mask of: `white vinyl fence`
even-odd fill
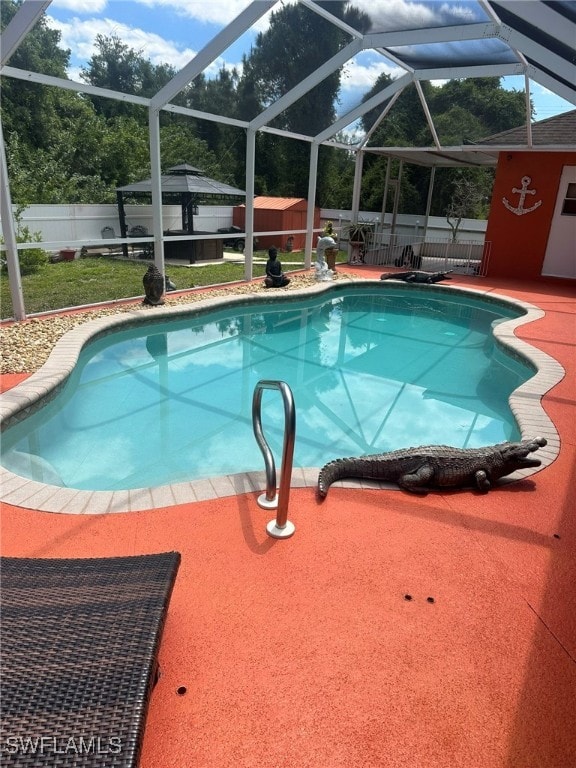
[[[21,214],[21,223],[29,227],[30,231],[40,233],[44,246],[48,251],[68,247],[97,246],[104,237],[102,231],[107,228],[107,236],[112,229],[116,238],[120,237],[120,231],[117,206],[113,204],[105,205],[30,205]],[[424,233],[424,216],[401,214],[396,219],[394,237],[405,242],[445,243],[451,240],[451,230],[443,217],[430,217]],[[233,206],[200,206],[198,215],[194,216],[194,230],[201,232],[216,232],[233,224]],[[464,219],[460,225],[458,238],[459,244],[483,244],[487,221]],[[137,226],[144,227],[152,234],[152,207],[148,205],[125,205],[127,228]],[[376,233],[381,233],[383,239],[375,241],[375,246],[384,243],[386,233],[390,236],[392,223],[391,214],[387,214],[382,224],[380,214],[372,212],[359,212],[358,221],[372,222]],[[321,209],[321,227],[331,220],[336,231],[340,232],[351,220],[351,211],[338,209]],[[181,230],[181,208],[177,206],[163,206],[163,231]],[[342,246],[346,244],[346,237],[341,237]]]
[[[32,233],[39,232],[46,250],[57,250],[68,247],[77,248],[98,246],[103,239],[121,238],[117,205],[108,205],[29,205],[21,215],[21,225],[27,225]],[[198,231],[216,231],[220,228],[232,226],[233,206],[200,206],[198,215],[194,216],[194,228]],[[149,233],[153,232],[152,205],[132,205],[126,204],[125,209],[127,228],[144,227]],[[163,209],[163,230],[182,230],[181,207],[177,205],[165,205]]]

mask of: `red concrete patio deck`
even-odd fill
[[[272,515],[258,507],[254,493],[151,511],[109,515],[52,514],[4,505],[2,517],[2,554],[16,556],[50,557],[127,555],[176,549],[183,554],[160,651],[161,676],[152,696],[142,759],[142,768],[500,768],[572,768],[576,763],[576,486],[575,457],[576,291],[564,283],[528,284],[455,277],[454,284],[493,290],[538,305],[546,317],[517,329],[517,335],[556,358],[566,369],[566,377],[544,397],[544,407],[560,432],[561,448],[557,461],[531,478],[493,490],[487,495],[463,491],[416,497],[397,491],[332,488],[323,503],[310,488],[292,489],[289,517],[296,525],[295,537],[280,542],[267,537],[265,525]],[[376,277],[383,268],[358,267],[356,274]]]

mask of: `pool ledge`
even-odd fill
[[[50,485],[20,477],[0,466],[0,501],[40,511],[74,514],[97,514],[139,511],[265,490],[265,471],[236,474],[163,486],[116,491],[86,491]],[[276,292],[269,295],[260,293],[213,297],[186,305],[155,308],[152,316],[149,309],[135,309],[130,312],[95,319],[72,329],[58,341],[44,366],[20,384],[0,396],[0,425],[5,429],[41,407],[55,396],[73,370],[84,346],[90,341],[118,330],[160,320],[200,314],[227,306],[246,305],[253,303],[277,303],[280,295]],[[520,317],[497,324],[493,331],[498,344],[532,364],[536,372],[532,378],[513,392],[509,399],[510,406],[520,428],[522,440],[540,436],[546,438],[548,444],[538,451],[541,467],[517,471],[499,482],[514,482],[543,470],[557,458],[560,448],[560,440],[558,432],[542,406],[541,398],[565,376],[564,369],[554,358],[516,337],[515,329],[543,317],[545,313],[536,306],[491,291],[443,285],[420,285],[407,288],[437,293],[458,293],[518,308],[525,313]],[[281,301],[292,301],[357,285],[361,288],[382,287],[382,281],[361,279],[316,284],[310,287],[281,293]],[[316,487],[319,467],[293,470],[291,487]],[[351,480],[336,482],[334,486],[398,489],[390,484]],[[385,288],[407,290],[406,283],[388,280]]]

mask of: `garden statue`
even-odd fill
[[[166,275],[165,278],[165,290],[168,291],[172,291],[176,290],[176,285],[173,283],[168,275]]]
[[[440,272],[431,272],[419,270],[411,270],[413,271],[390,273],[383,273],[380,278],[382,280],[398,280],[410,283],[421,283],[430,284],[450,279],[449,274],[453,271],[451,270]]]
[[[416,254],[411,244],[406,244],[403,249],[401,256],[394,261],[395,266],[414,269],[420,269],[422,262],[422,257]]]
[[[327,236],[322,236],[318,241],[316,250],[317,258],[315,265],[315,276],[317,281],[329,281],[334,279],[335,265],[335,259],[338,251],[338,247],[333,237]]]
[[[539,436],[517,442],[506,442],[479,448],[465,449],[442,445],[432,445],[407,448],[378,454],[336,459],[324,465],[319,474],[318,491],[320,497],[325,497],[331,484],[341,479],[354,478],[396,483],[401,489],[418,494],[426,493],[429,489],[474,488],[485,493],[501,478],[516,471],[541,466],[541,460],[530,457],[534,452],[547,445],[546,439]]]
[[[336,234],[334,230],[332,221],[330,220],[329,219],[324,227],[322,237],[331,237],[335,239],[336,238]]]
[[[165,288],[165,282],[162,275],[154,264],[151,264],[148,268],[143,278],[143,283],[145,291],[145,296],[143,303],[155,306],[163,304],[164,302],[163,296]]]
[[[268,250],[269,258],[266,265],[266,274],[264,282],[265,287],[285,287],[290,283],[290,279],[283,272],[281,263],[277,258],[277,249],[273,247]]]

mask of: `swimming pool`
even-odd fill
[[[508,403],[511,393],[534,375],[534,365],[505,353],[492,334],[492,328],[525,312],[520,308],[453,291],[378,285],[356,285],[304,297],[255,303],[251,301],[128,328],[88,343],[58,396],[4,433],[2,463],[12,473],[53,485],[86,490],[114,490],[158,486],[260,469],[263,461],[252,431],[251,400],[255,384],[262,379],[286,380],[294,393],[297,421],[294,466],[317,467],[336,457],[380,452],[417,444],[442,443],[463,447],[475,447],[521,437]],[[277,393],[269,392],[263,398],[263,421],[266,435],[276,456],[281,454],[284,415]]]

